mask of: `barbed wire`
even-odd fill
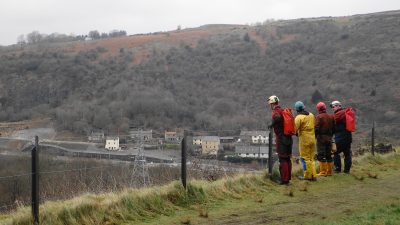
[[[8,205],[4,205],[0,206],[0,209],[6,208],[4,209],[12,208],[16,206],[16,204],[12,204]]]
[[[93,167],[79,168],[75,169],[61,170],[47,171],[39,172],[39,174],[45,174],[60,173],[71,172],[80,171],[84,171],[100,169],[114,167],[120,167],[120,164],[119,166],[115,165],[111,165],[109,166],[105,166]]]
[[[121,165],[112,165],[108,166],[104,166],[92,167],[87,167],[74,169],[62,170],[44,171],[39,171],[38,174],[44,174],[61,173],[78,171],[88,171],[92,170],[108,168],[115,167],[120,167],[121,169]],[[12,175],[6,176],[2,176],[1,175],[0,180],[4,180],[13,178],[26,176],[33,175],[33,173],[25,173],[23,174]]]
[[[4,176],[0,177],[0,180],[8,179],[12,178],[25,176],[32,175],[32,173],[23,173],[25,174],[20,174],[14,175]]]

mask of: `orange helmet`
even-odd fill
[[[322,111],[326,110],[326,106],[324,102],[321,102],[317,103],[316,107],[319,112]]]

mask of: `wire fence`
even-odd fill
[[[84,193],[92,193],[113,192],[129,188],[139,188],[165,184],[172,181],[183,180],[181,162],[186,162],[185,180],[204,179],[210,181],[240,173],[260,173],[268,168],[269,158],[274,162],[278,159],[274,154],[269,155],[269,130],[246,131],[233,129],[228,130],[189,130],[185,132],[186,136],[178,135],[177,141],[159,143],[164,146],[153,150],[145,150],[144,148],[132,157],[132,154],[120,155],[116,157],[97,157],[95,152],[91,152],[95,157],[87,158],[85,154],[61,154],[65,157],[49,155],[49,149],[40,154],[39,167],[39,189],[40,203],[51,200],[68,199]],[[22,153],[18,155],[3,155],[0,159],[0,211],[9,211],[21,206],[32,205],[31,194],[32,177],[30,156]],[[353,137],[352,149],[354,154],[363,154],[375,148],[375,152],[382,153],[393,151],[399,144],[400,136],[399,123],[359,123]],[[185,141],[186,158],[183,159],[181,154],[182,148],[181,141],[183,137]],[[295,157],[298,153],[297,138],[294,136],[293,153]],[[151,160],[162,156],[164,160]],[[165,147],[167,144],[174,146],[169,148]],[[104,151],[98,154],[105,155]],[[130,160],[124,160],[125,156]],[[164,159],[169,156],[170,160]]]

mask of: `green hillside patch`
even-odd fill
[[[281,186],[270,181],[266,175],[242,175],[213,182],[199,181],[190,181],[186,192],[178,181],[167,186],[144,189],[131,189],[118,193],[110,193],[98,195],[86,195],[65,201],[47,202],[40,206],[40,216],[41,224],[213,224],[400,224],[400,198],[398,190],[400,186],[400,154],[395,154],[383,156],[363,156],[354,160],[354,166],[351,175],[337,174],[331,177],[324,177],[315,182],[304,182],[294,178],[290,186]],[[16,213],[0,216],[0,224],[31,224],[30,208],[21,208]]]

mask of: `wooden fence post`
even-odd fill
[[[32,163],[31,162],[32,168],[32,203],[31,201],[32,207],[32,213],[34,224],[39,224],[39,155],[39,151],[38,136],[35,136],[35,144],[33,148],[31,153],[31,157]]]
[[[186,180],[187,182],[187,167],[186,163],[187,159],[187,132],[188,131],[184,130],[184,136],[181,143],[181,178],[183,187],[186,189],[187,185]]]

